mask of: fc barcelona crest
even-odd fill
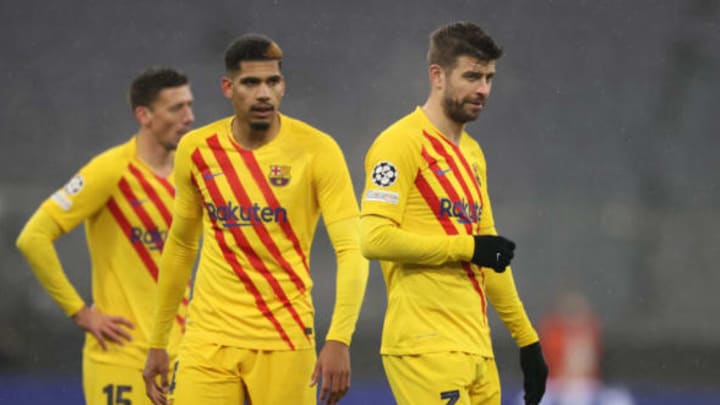
[[[290,172],[292,167],[288,165],[270,165],[270,169],[268,174],[268,178],[270,182],[273,186],[285,186],[290,181],[291,177]]]

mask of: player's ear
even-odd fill
[[[148,107],[142,106],[136,106],[133,112],[137,120],[141,126],[147,126],[150,122],[152,116],[152,112]]]
[[[431,64],[428,69],[428,75],[431,87],[434,89],[442,89],[444,86],[445,77],[443,68],[439,65],[435,64]]]
[[[221,89],[223,93],[226,98],[231,99],[232,95],[232,88],[233,84],[231,78],[227,76],[223,76],[221,80]]]

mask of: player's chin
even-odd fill
[[[266,131],[270,128],[271,124],[271,120],[256,120],[258,119],[250,121],[249,125],[252,130],[259,131]]]
[[[466,122],[470,122],[475,120],[479,118],[480,114],[481,116],[482,109],[472,108],[471,109],[467,109],[465,110],[465,114],[464,121]]]

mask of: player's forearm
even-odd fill
[[[161,259],[159,268],[158,291],[156,312],[150,342],[150,348],[165,348],[168,344],[171,327],[177,314],[178,308],[183,298],[187,282],[190,278],[194,261],[197,253],[199,236],[201,225],[199,219],[187,219],[176,216],[173,221]]]
[[[485,291],[493,307],[511,334],[517,345],[521,347],[526,346],[539,340],[538,336],[527,315],[518,294],[514,281],[511,268],[509,266],[503,274],[492,271],[485,271],[486,278]]]
[[[367,215],[360,218],[360,243],[363,255],[367,258],[373,260],[384,260],[405,263],[436,265],[441,265],[448,262],[461,261],[468,261],[473,257],[474,239],[469,235],[424,235],[411,232],[401,229],[390,219],[374,215]]]
[[[336,253],[337,263],[336,296],[332,319],[326,339],[339,341],[349,345],[358,319],[367,283],[369,264],[360,252],[358,236],[358,218],[353,218],[336,222],[327,226],[328,233]]]
[[[42,286],[61,308],[67,316],[72,316],[86,305],[66,276],[53,243],[63,232],[59,225],[49,215],[39,208],[27,223],[17,238],[16,245],[28,262],[34,274]]]

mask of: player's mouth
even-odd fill
[[[484,100],[475,100],[473,101],[468,101],[467,104],[471,106],[470,107],[476,110],[481,110],[484,108],[484,104],[485,104]]]
[[[261,105],[256,105],[252,107],[250,111],[253,116],[259,118],[268,118],[272,116],[274,112],[274,106],[267,104],[263,104]]]

